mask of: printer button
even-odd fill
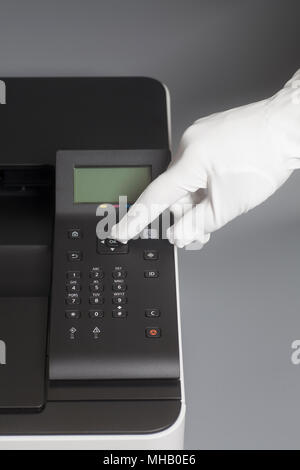
[[[147,338],[159,338],[161,335],[161,330],[158,328],[146,328],[145,333]]]
[[[126,291],[127,287],[125,283],[123,282],[115,282],[112,287],[113,291],[118,292],[122,292]]]
[[[107,247],[111,247],[115,248],[121,246],[121,243],[114,239],[109,239],[108,237],[105,241],[105,243]]]
[[[104,313],[103,310],[89,310],[89,316],[91,319],[95,319],[102,318],[104,317]]]
[[[104,255],[105,253],[106,255],[113,254],[127,254],[129,250],[129,246],[128,243],[124,244],[113,239],[105,239],[107,240],[98,239],[97,242],[97,252]]]
[[[127,311],[120,307],[119,307],[115,309],[113,309],[112,313],[112,317],[115,318],[127,318]]]
[[[70,284],[72,285],[67,285],[66,288],[68,293],[70,293],[79,292],[81,288],[79,284]]]
[[[127,271],[122,269],[118,270],[114,270],[112,273],[112,277],[115,279],[125,279],[127,275]]]
[[[145,310],[145,316],[151,318],[160,317],[160,310],[157,308],[148,308],[146,309]]]
[[[82,234],[80,229],[69,229],[68,232],[68,238],[74,240],[76,240],[82,238]]]
[[[68,296],[65,300],[66,304],[69,305],[79,305],[81,303],[81,299],[78,297],[70,297]],[[71,295],[73,295],[72,293]]]
[[[98,268],[94,267],[96,268],[92,268],[92,270],[90,272],[90,278],[95,279],[102,279],[104,276],[103,270],[102,269],[97,267]]]
[[[74,279],[80,279],[81,275],[81,272],[79,271],[68,271],[66,274],[67,279],[71,280]]]
[[[144,252],[143,256],[145,260],[150,260],[150,261],[154,260],[158,260],[159,256],[159,254],[157,250],[144,250]]]
[[[102,292],[104,288],[103,285],[104,284],[98,283],[91,283],[89,287],[91,292],[95,293],[100,292]]]
[[[104,301],[103,297],[98,294],[93,294],[95,295],[89,298],[89,302],[91,305],[95,305],[102,304]]]
[[[113,304],[122,305],[122,304],[126,304],[127,302],[127,298],[126,296],[122,296],[116,295],[118,296],[114,296],[112,299]]]
[[[82,252],[80,251],[68,251],[67,253],[67,257],[68,261],[73,262],[77,262],[82,260]]]
[[[71,319],[79,319],[81,315],[81,312],[78,310],[66,310],[65,313],[66,318]]]
[[[148,271],[144,271],[144,277],[147,278],[157,278],[159,277],[159,273],[158,271],[146,270]]]

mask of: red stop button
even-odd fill
[[[161,336],[161,330],[158,328],[147,328],[146,331],[146,337],[151,338],[156,338]]]

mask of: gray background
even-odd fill
[[[188,408],[186,428],[186,448],[300,448],[299,426],[300,422],[300,366],[291,366],[291,341],[300,338],[300,255],[299,251],[300,229],[299,205],[300,191],[300,175],[295,174],[271,199],[254,211],[232,223],[214,235],[205,249],[199,252],[180,252],[180,271],[186,392]],[[174,142],[175,147],[185,127],[197,118],[209,113],[264,98],[277,90],[300,65],[300,4],[298,0],[98,0],[0,1],[0,76],[111,75],[140,75],[156,77],[167,84],[171,93]]]

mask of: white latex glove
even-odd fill
[[[291,80],[274,96],[265,100],[209,116],[198,120],[186,130],[181,140],[177,154],[167,170],[149,185],[119,224],[112,228],[112,237],[124,242],[135,236],[164,210],[169,207],[175,214],[175,223],[167,232],[170,242],[182,247],[194,241],[204,244],[209,240],[210,234],[223,226],[236,217],[248,211],[264,201],[285,182],[295,168],[300,168],[300,69]],[[141,203],[148,209],[148,217],[142,216],[138,208]]]

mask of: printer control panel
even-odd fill
[[[108,191],[103,195],[103,174],[108,177],[107,168],[114,176],[114,168],[138,168],[147,167],[152,179],[163,171],[168,163],[169,152],[160,150],[114,151],[64,151],[58,153],[56,171],[56,212],[51,305],[50,314],[49,366],[50,380],[150,379],[179,378],[178,324],[177,313],[176,268],[174,248],[168,241],[162,238],[160,228],[146,228],[139,238],[124,244],[110,238],[99,238],[95,232],[100,219],[96,212],[98,206],[113,203],[116,207],[115,195],[111,194],[114,178],[110,180]],[[92,180],[81,179],[81,175],[76,175],[76,168],[88,169],[88,176]],[[123,180],[116,172],[116,185]],[[144,189],[137,180],[138,194]],[[135,179],[144,174],[140,171],[134,174]],[[96,193],[91,190],[91,184],[97,185]],[[128,180],[129,172],[123,177]],[[117,221],[119,216],[116,208]]]

